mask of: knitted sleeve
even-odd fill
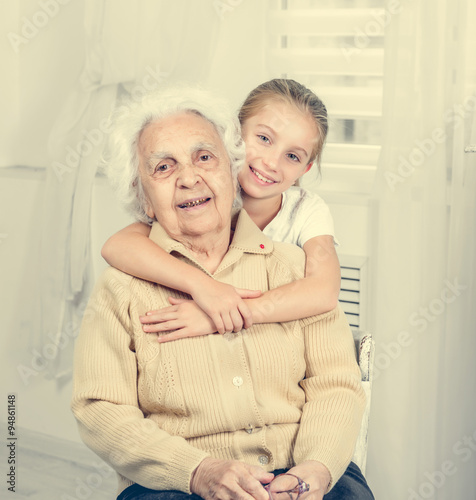
[[[87,445],[124,477],[151,489],[164,490],[180,490],[190,494],[189,484],[192,472],[208,454],[189,445],[183,438],[170,435],[146,418],[139,407],[137,392],[137,375],[138,369],[132,333],[133,329],[129,317],[131,277],[112,269],[108,269],[97,284],[90,300],[75,348],[75,363],[72,408],[78,423],[81,437]]]
[[[304,329],[306,372],[306,378],[300,383],[306,395],[306,402],[304,406],[299,430],[294,450],[294,459],[297,464],[306,460],[315,460],[325,464],[331,475],[330,490],[345,471],[352,457],[365,405],[365,395],[361,385],[360,372],[356,360],[352,334],[344,313],[339,306],[335,309],[327,313],[302,320],[301,324]]]

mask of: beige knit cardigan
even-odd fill
[[[356,362],[351,331],[340,308],[319,316],[280,324],[259,324],[235,334],[211,335],[158,344],[155,334],[144,334],[138,317],[150,310],[167,307],[169,296],[186,297],[179,292],[129,276],[110,267],[101,277],[91,297],[75,348],[73,410],[84,442],[118,472],[119,492],[135,482],[156,490],[175,489],[190,493],[191,473],[205,457],[240,460],[269,470],[289,467],[309,459],[321,461],[330,471],[333,486],[345,470],[352,456],[361,421],[365,399]],[[273,242],[263,235],[242,210],[228,251],[213,278],[243,288],[266,290],[288,283],[302,276],[305,258],[302,250],[292,245]],[[161,227],[155,223],[150,237],[164,249],[200,268],[181,244],[169,238]]]

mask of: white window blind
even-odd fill
[[[366,265],[367,259],[363,257],[344,256],[340,256],[341,266],[341,287],[339,297],[340,304],[347,317],[350,327],[358,329],[364,329],[367,327],[366,322],[366,307],[368,301],[366,285],[367,280]]]
[[[382,86],[384,47],[384,29],[392,14],[385,10],[385,0],[270,0],[267,26],[268,42],[267,66],[271,78],[280,77],[292,78],[312,89],[324,102],[328,110],[330,127],[327,141],[322,160],[323,179],[319,190],[367,194],[371,188],[380,150],[382,102]],[[312,174],[307,174],[309,180]]]

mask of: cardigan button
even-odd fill
[[[241,377],[237,376],[233,378],[233,383],[238,389],[243,383],[243,379]]]
[[[262,465],[267,465],[269,462],[269,457],[266,455],[260,455],[258,458],[259,463]]]

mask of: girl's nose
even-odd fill
[[[279,157],[277,153],[277,152],[270,150],[267,154],[263,156],[263,161],[266,166],[270,169],[272,170],[276,170],[279,161]]]

